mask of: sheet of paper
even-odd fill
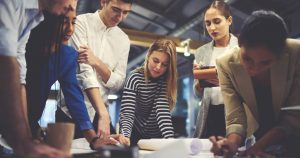
[[[170,143],[159,150],[155,151],[154,151],[151,153],[143,155],[142,158],[188,158],[188,153],[187,149],[186,149],[183,141],[181,140],[177,140]]]
[[[209,152],[212,146],[212,143],[207,139],[188,138],[172,139],[160,139],[154,138],[156,139],[141,139],[138,143],[139,148],[143,150],[149,150],[156,151],[161,149],[171,144],[180,140],[183,142],[184,146],[185,150],[186,148],[190,155],[196,155],[201,152]]]
[[[81,138],[73,140],[71,150],[71,154],[76,154],[91,153],[95,152],[94,150],[90,149],[89,144],[86,140],[85,138]]]
[[[281,108],[281,110],[300,110],[300,105],[295,105],[297,106],[293,106],[285,107]]]

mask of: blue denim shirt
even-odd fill
[[[19,63],[20,75],[20,83],[25,84],[26,69],[25,52],[25,47],[31,30],[39,24],[44,18],[42,13],[39,9],[38,2],[37,0],[28,0],[24,1],[16,0],[2,0],[0,3],[0,33],[1,37],[0,44],[0,55],[7,56],[11,56],[16,57]]]

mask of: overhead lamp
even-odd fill
[[[189,38],[181,42],[181,46],[184,47],[184,56],[190,56],[190,43],[191,39]]]

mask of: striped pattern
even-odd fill
[[[139,132],[143,137],[158,138],[170,138],[174,137],[174,131],[171,119],[168,100],[166,94],[166,83],[162,79],[150,80],[147,84],[144,78],[144,74],[139,72],[133,72],[129,77],[126,82],[123,92],[122,100],[121,104],[120,125],[121,128],[120,131],[124,136],[129,137],[131,136],[132,127],[135,126]]]

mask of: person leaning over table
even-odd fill
[[[140,139],[159,138],[174,138],[174,130],[171,118],[171,111],[176,102],[177,94],[177,79],[176,44],[171,40],[161,39],[156,41],[151,45],[145,58],[144,65],[134,70],[128,77],[124,87],[121,103],[120,120],[120,143],[135,146]]]
[[[75,27],[75,31],[70,40],[71,45],[78,49],[79,57],[78,55],[79,69],[77,73],[77,78],[81,87],[84,92],[85,103],[91,120],[94,120],[94,126],[99,136],[108,138],[110,134],[115,132],[110,123],[109,113],[107,108],[108,94],[120,90],[123,86],[125,81],[127,64],[130,45],[130,41],[128,37],[118,26],[119,23],[126,19],[131,10],[133,0],[98,0],[101,3],[102,9],[92,13],[88,13],[77,16],[77,21]],[[64,101],[64,98],[57,100],[60,107],[56,112],[56,120],[59,121],[70,120],[71,117]]]
[[[75,9],[77,0],[25,0],[27,1],[19,0],[0,0],[0,33],[1,37],[0,44],[0,93],[0,132],[7,141],[9,145],[13,148],[15,155],[22,158],[40,158],[44,157],[57,158],[63,158],[71,156],[43,144],[33,141],[27,119],[27,112],[25,82],[26,69],[25,54],[25,47],[31,30],[40,23],[43,19],[42,11],[46,10],[52,13],[59,15],[65,14],[69,11]]]
[[[230,6],[222,0],[214,0],[204,11],[204,23],[206,30],[212,39],[212,41],[204,45],[197,49],[195,56],[196,66],[216,66],[215,60],[222,55],[228,50],[238,45],[237,39],[234,35],[230,33],[230,27],[232,24],[232,18],[230,8]],[[206,81],[217,86],[215,87],[208,87],[204,88],[200,83],[198,79],[195,79],[193,88],[194,92],[201,100],[201,104],[199,109],[194,137],[203,138],[207,138],[213,135],[225,136],[225,119],[224,104],[219,84],[217,79],[210,79]]]
[[[78,65],[77,61],[78,53],[73,47],[67,45],[70,38],[74,31],[74,26],[76,22],[76,10],[68,12],[65,16],[57,16],[48,12],[44,12],[44,21],[40,23],[37,27],[32,30],[26,48],[26,57],[27,67],[26,84],[28,108],[28,118],[33,137],[36,137],[40,134],[38,132],[40,128],[38,122],[42,115],[48,98],[50,93],[51,86],[57,81],[58,81],[63,92],[70,112],[74,119],[74,123],[78,126],[86,139],[91,145],[92,149],[100,148],[103,144],[115,144],[117,142],[110,139],[98,138],[88,114],[86,107],[84,103],[84,98],[76,77],[76,70]]]
[[[238,41],[240,46],[233,49],[224,56],[217,60],[217,65],[218,75],[225,105],[226,117],[226,138],[209,137],[213,144],[211,151],[216,155],[221,154],[222,149],[226,148],[227,151],[224,157],[230,157],[236,152],[238,147],[242,145],[243,140],[247,137],[253,134],[257,140],[255,144],[246,151],[247,155],[252,155],[259,156],[268,149],[271,145],[278,144],[283,144],[288,151],[287,154],[299,156],[299,146],[293,143],[299,144],[300,132],[300,115],[299,111],[282,111],[281,107],[291,107],[300,104],[300,41],[291,39],[287,39],[287,32],[286,25],[282,18],[274,12],[260,10],[252,13],[245,21],[242,27]]]

